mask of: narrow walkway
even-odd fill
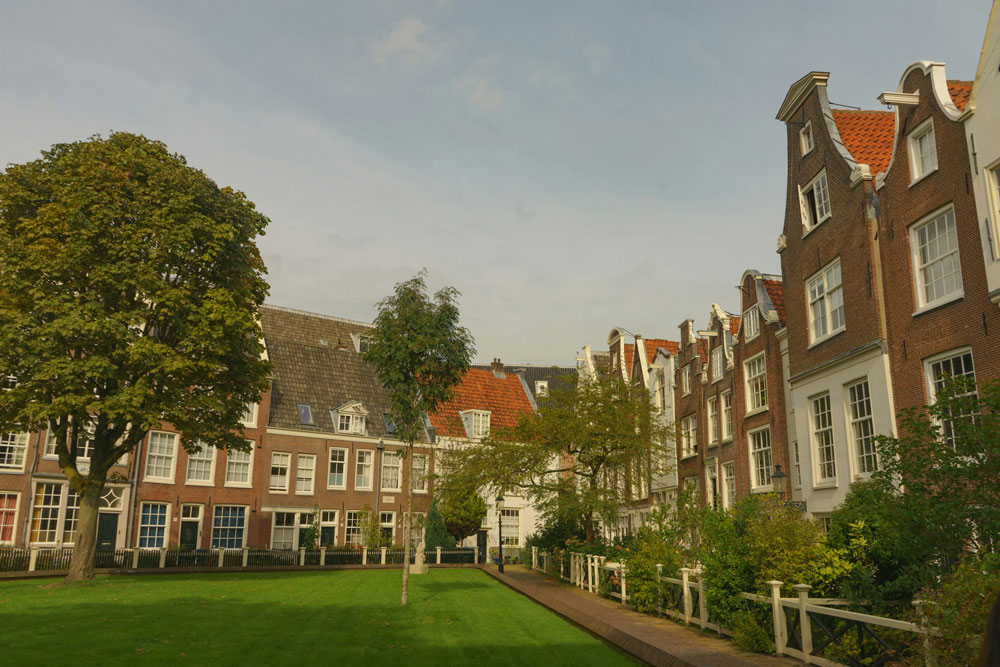
[[[522,566],[506,566],[504,574],[499,574],[494,566],[482,566],[485,572],[512,588],[605,640],[633,657],[652,665],[675,667],[791,667],[802,663],[796,660],[746,652],[738,649],[731,641],[705,634],[698,630],[686,627],[672,621],[633,611],[621,605],[547,577]]]

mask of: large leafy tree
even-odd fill
[[[203,444],[223,449],[246,449],[240,416],[267,386],[268,365],[263,359],[257,312],[268,291],[264,265],[254,241],[269,222],[242,193],[219,186],[163,144],[126,132],[54,146],[33,162],[9,166],[0,176],[0,373],[17,385],[0,393],[0,431],[46,429],[54,436],[59,465],[79,499],[77,532],[69,580],[93,577],[98,505],[111,465],[137,447],[150,428],[166,420],[184,434],[183,445],[189,452]],[[88,438],[92,443],[88,467],[81,466],[80,455]]]
[[[412,509],[413,484],[412,463],[413,444],[424,429],[426,416],[452,397],[453,389],[467,371],[475,350],[472,334],[460,324],[460,315],[457,301],[459,294],[454,287],[443,287],[431,297],[427,292],[425,271],[411,279],[395,285],[394,293],[378,303],[371,343],[363,358],[374,366],[381,382],[389,392],[392,416],[399,437],[405,444],[405,463],[408,473],[401,604],[407,605],[409,568],[413,514]]]
[[[645,390],[625,383],[620,378],[603,376],[551,394],[540,403],[538,412],[524,415],[513,429],[499,429],[478,445],[457,447],[448,453],[446,474],[452,484],[466,484],[489,492],[519,489],[551,520],[568,520],[583,526],[588,543],[595,539],[595,524],[599,519],[609,523],[616,521],[621,507],[637,496],[636,491],[649,481],[655,462],[665,460],[670,446],[671,429],[662,423]]]
[[[436,496],[440,499],[441,515],[449,533],[460,541],[477,533],[487,512],[487,506],[481,495],[475,487],[465,483],[459,478],[452,480],[442,478],[439,482],[436,489]]]

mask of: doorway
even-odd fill
[[[487,563],[488,530],[480,530],[477,534],[477,542],[478,558],[477,562],[482,563]]]
[[[116,547],[119,514],[115,513],[99,513],[97,532],[97,549],[112,550]]]

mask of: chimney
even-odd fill
[[[490,367],[493,372],[498,373],[504,373],[504,366],[499,358],[494,358],[492,362]]]

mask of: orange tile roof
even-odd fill
[[[698,338],[697,341],[697,347],[698,353],[702,359],[703,363],[708,359],[708,338]]]
[[[948,80],[947,84],[950,95],[955,105],[960,111],[964,111],[968,103],[972,90],[974,81]]]
[[[631,372],[634,349],[634,344],[625,343],[624,348],[624,357],[623,362],[624,364],[622,368],[629,372]]]
[[[648,363],[652,363],[654,357],[657,349],[661,347],[665,349],[668,353],[677,354],[679,351],[679,343],[665,339],[644,339]]]
[[[895,127],[894,112],[863,110],[834,110],[832,114],[843,143],[852,156],[859,164],[869,164],[873,175],[883,172],[887,169],[892,155]]]
[[[783,292],[783,283],[780,281],[763,279],[764,287],[768,294],[778,314],[780,325],[785,326],[786,319]]]
[[[455,390],[452,400],[442,405],[435,413],[430,415],[431,424],[435,427],[439,436],[462,438],[468,437],[459,412],[467,410],[482,410],[490,412],[490,428],[495,429],[515,426],[522,415],[534,412],[520,378],[514,373],[506,373],[501,377],[497,377],[491,370],[469,369]]]

